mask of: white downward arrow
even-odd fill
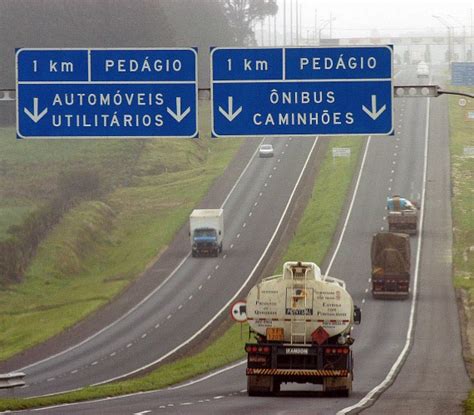
[[[242,107],[239,107],[234,113],[233,110],[233,97],[229,96],[228,99],[228,109],[227,113],[220,105],[219,108],[219,112],[230,122],[231,122],[239,115],[242,110]]]
[[[371,110],[370,110],[366,107],[363,104],[362,108],[364,112],[368,115],[374,120],[376,120],[385,110],[387,105],[383,105],[377,112],[376,95],[371,95]]]
[[[30,117],[32,121],[36,123],[48,112],[48,108],[46,107],[42,112],[38,114],[38,98],[34,97],[36,98],[33,98],[33,113],[30,112],[25,106],[24,111],[29,117]]]
[[[176,113],[172,111],[168,106],[167,108],[167,112],[178,122],[180,122],[190,113],[191,109],[189,106],[184,112],[181,112],[181,97],[176,97]]]

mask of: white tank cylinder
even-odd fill
[[[278,330],[283,336],[282,341],[294,343],[310,343],[314,341],[321,343],[328,338],[342,334],[349,334],[353,323],[354,311],[352,298],[346,290],[344,281],[329,277],[322,278],[320,269],[316,264],[309,262],[286,262],[283,268],[283,274],[264,279],[251,289],[247,297],[247,303],[246,312],[249,325],[256,332],[267,337],[269,328]]]

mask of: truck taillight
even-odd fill
[[[248,353],[269,353],[271,352],[271,348],[268,346],[247,345],[246,345],[245,347],[245,351]]]
[[[349,348],[345,348],[347,347],[343,348],[326,348],[325,351],[326,354],[348,354],[349,352]]]

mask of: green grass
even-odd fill
[[[474,158],[464,157],[464,147],[474,147],[473,138],[474,121],[466,121],[466,108],[458,105],[459,97],[449,97],[450,140],[452,188],[453,195],[452,200],[453,232],[453,258],[454,286],[465,291],[467,300],[461,305],[465,308],[466,320],[466,336],[472,350],[464,352],[464,356],[470,364],[474,364],[474,320],[474,262],[474,222],[473,218],[474,204]],[[465,402],[465,414],[474,414],[474,388]],[[464,88],[462,91],[474,93],[474,88]]]
[[[191,210],[207,192],[212,183],[223,171],[241,144],[241,139],[223,140],[210,140],[208,122],[202,121],[201,139],[157,139],[140,142],[141,150],[135,153],[135,164],[128,164],[128,154],[124,159],[123,169],[117,174],[128,181],[126,186],[119,186],[105,195],[102,200],[83,202],[68,212],[42,243],[21,284],[12,284],[0,291],[0,359],[4,359],[45,340],[71,326],[108,302],[136,278],[157,255],[165,249],[177,231],[185,222]],[[98,145],[93,141],[78,144],[75,140],[71,145],[83,155],[90,152],[80,146],[90,145],[99,153],[107,149],[107,144],[123,149],[130,143],[132,155],[139,143],[127,141],[106,143],[102,141]],[[58,171],[54,157],[42,153],[41,145],[64,145],[63,141],[26,142],[26,144],[35,146],[39,160],[48,160],[52,171]],[[10,148],[11,155],[19,163],[31,163],[31,156],[17,155]],[[40,187],[50,174],[42,175],[43,162],[38,161],[39,170],[36,175]],[[94,167],[100,165],[100,153],[94,156]],[[24,142],[20,140],[17,152],[25,151]],[[205,115],[209,103],[204,103],[203,118],[208,119]],[[28,185],[20,178],[19,187]],[[60,166],[64,154],[59,151]],[[102,170],[103,177],[107,177],[107,172]],[[120,164],[118,155],[115,164]]]
[[[362,144],[361,140],[354,138],[346,138],[338,137],[331,140],[327,153],[314,186],[312,195],[294,237],[282,262],[287,259],[296,259],[316,261],[320,263],[326,254],[331,242],[347,193],[358,159]],[[148,390],[156,390],[212,370],[234,361],[244,356],[243,346],[246,340],[247,328],[245,324],[243,328],[234,323],[226,332],[202,352],[170,364],[162,366],[148,375],[133,380],[95,387],[88,387],[76,392],[42,398],[28,399],[0,399],[0,410],[11,410],[29,408],[95,399]],[[350,159],[332,159],[331,150],[333,146],[351,148],[352,155]],[[244,333],[241,337],[241,328]]]
[[[473,391],[472,389],[468,398],[465,402],[465,414],[468,415],[474,415],[474,388]]]

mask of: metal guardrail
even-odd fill
[[[0,389],[12,388],[16,387],[23,386],[25,385],[25,381],[22,379],[25,377],[25,373],[21,372],[14,372],[16,373],[0,374]]]

